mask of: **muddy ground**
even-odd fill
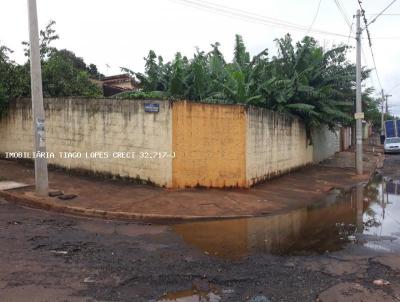
[[[271,225],[278,223],[270,219],[252,234],[251,226],[260,224],[236,222],[228,226],[225,232],[214,231],[213,224],[195,225],[188,229],[181,225],[158,225],[85,219],[19,207],[2,200],[0,204],[0,301],[314,301],[318,298],[322,301],[400,301],[400,261],[396,236],[383,236],[370,240],[365,231],[358,237],[346,233],[343,241],[334,234],[331,228],[325,229],[323,223],[314,221],[318,215],[302,214],[291,218],[288,235],[279,234],[280,224],[271,231]],[[383,174],[390,182],[400,179],[400,154],[386,157]],[[389,222],[392,233],[400,232],[400,217],[393,214],[393,219]],[[330,236],[335,239],[324,252],[314,246],[320,245],[321,239]],[[297,234],[299,219],[307,219],[307,234]],[[204,236],[208,233],[215,241],[207,242],[207,238],[192,240],[188,236]],[[296,241],[308,243],[300,246],[290,243]],[[320,225],[308,236],[313,224]],[[356,225],[351,215],[348,225]],[[369,207],[363,205],[364,218]],[[368,195],[363,200],[364,204],[369,202]],[[348,201],[342,201],[354,204],[353,197]],[[375,285],[373,281],[383,279]],[[387,281],[391,284],[383,285]]]

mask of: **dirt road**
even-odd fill
[[[400,154],[386,157],[383,173],[366,186],[347,191],[334,191],[326,199],[306,208],[277,215],[258,218],[201,222],[173,225],[156,225],[96,220],[66,216],[24,208],[0,200],[0,301],[265,301],[316,301],[317,297],[322,301],[400,301],[400,295],[400,220]]]

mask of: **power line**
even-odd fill
[[[205,1],[201,0],[175,0],[178,2],[184,2],[184,3],[193,5],[198,6],[202,6],[205,8],[219,9],[221,10],[228,11],[231,13],[240,13],[245,15],[248,16],[259,17],[257,18],[267,19],[271,21],[289,25],[298,26],[302,27],[301,26],[291,22],[281,20],[276,18],[268,17],[258,14],[240,9],[226,6],[215,3]]]
[[[353,31],[354,20],[355,16],[353,14],[353,19],[351,24],[350,27],[349,33],[347,41],[347,45],[349,44],[352,31]]]
[[[365,26],[365,30],[366,30],[369,43],[369,47],[370,49],[371,55],[373,62],[374,69],[378,82],[381,91],[382,90],[383,90],[377,67],[375,58],[372,46],[372,42],[370,34],[368,27],[368,22],[365,15],[365,11],[362,6],[361,1],[362,0],[358,0],[359,5],[361,10],[362,15]],[[395,1],[397,0],[393,0]]]
[[[376,15],[385,16],[400,16],[400,13],[394,13],[384,14],[380,13],[382,14],[368,14],[366,15],[373,16],[378,16]]]
[[[396,40],[400,39],[400,37],[374,37],[374,39],[389,40]]]
[[[319,1],[315,15],[312,21],[312,22],[309,27],[306,35],[308,35],[309,32],[312,28],[313,27],[319,13],[322,0],[319,0]]]
[[[347,15],[347,14],[340,3],[340,1],[338,0],[334,0],[335,3],[337,7],[344,19],[346,23],[349,27],[351,27],[351,23]]]
[[[400,87],[400,82],[398,83],[391,88],[388,92],[389,93],[399,87]]]
[[[393,0],[390,4],[383,9],[374,19],[367,24],[366,25],[366,26],[371,24],[375,22],[379,16],[381,16],[388,8],[394,4],[397,0]]]
[[[365,55],[364,47],[361,47],[362,55],[366,66],[368,66],[369,65],[366,54]],[[375,87],[376,86],[372,76],[371,76],[367,79],[369,79],[372,85],[372,87]]]
[[[232,17],[251,22],[265,25],[283,28],[288,28],[299,31],[307,32],[308,28],[304,26],[293,23],[278,19],[264,16],[246,11],[225,6],[205,1],[195,0],[169,0],[181,4],[199,9],[217,14]],[[309,31],[317,34],[330,35],[342,37],[346,37],[348,36],[343,34],[321,30],[314,29]]]
[[[218,12],[243,18],[251,19],[255,20],[268,21],[272,23],[278,23],[279,25],[300,26],[296,24],[289,22],[273,18],[264,16],[250,12],[239,9],[233,8],[228,7],[217,4],[204,1],[196,0],[176,0],[172,2],[178,2],[178,3],[208,11],[214,12],[218,13]]]
[[[382,88],[383,90],[382,86],[378,71],[376,66],[376,62],[374,54],[372,48],[372,46],[370,46],[371,54],[373,61],[374,68],[376,75],[376,76],[378,80],[379,85],[382,91]]]

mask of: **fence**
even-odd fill
[[[304,125],[299,118],[258,108],[234,105],[207,104],[184,101],[175,102],[156,100],[123,100],[107,99],[51,98],[45,100],[47,150],[49,154],[49,163],[66,168],[146,181],[168,188],[179,188],[200,186],[211,187],[248,187],[258,182],[324,159],[340,150],[342,134],[330,132],[326,127],[313,132],[314,145],[310,145]],[[0,153],[11,155],[29,154],[33,149],[33,125],[30,99],[21,99],[9,104],[8,114],[0,119]]]

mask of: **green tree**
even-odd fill
[[[246,69],[246,68],[250,62],[250,56],[246,49],[242,36],[238,35],[235,36],[234,56],[234,63],[236,63],[242,70]]]
[[[81,58],[77,58],[72,52],[65,50],[60,50],[62,51],[55,50],[45,62],[42,67],[43,81],[43,93],[45,97],[81,96],[89,97],[93,97],[101,95],[100,87],[91,82],[89,73],[86,69],[86,65]]]
[[[0,45],[0,115],[4,113],[5,108],[9,100],[22,96],[26,95],[29,90],[29,77],[25,68],[25,67],[17,64],[9,57],[12,52],[13,51],[4,45]]]
[[[42,61],[48,58],[56,48],[52,46],[51,45],[54,41],[59,39],[59,35],[55,31],[54,27],[56,23],[54,20],[50,20],[49,22],[43,30],[40,30],[39,40],[40,46],[40,53],[41,59]],[[30,46],[29,42],[24,41],[21,43],[25,46],[24,51],[26,57],[30,57],[30,52],[29,48]]]
[[[204,52],[197,50],[197,52],[194,56],[190,63],[187,71],[187,75],[185,79],[185,83],[187,87],[185,97],[194,100],[202,100],[208,97],[210,93],[209,89],[210,87],[210,78],[207,58]]]
[[[143,89],[146,91],[152,91],[161,90],[165,89],[164,84],[162,80],[162,72],[163,62],[162,57],[157,57],[156,53],[152,50],[150,50],[147,57],[144,58],[145,62],[145,74],[139,73],[134,73],[139,80]]]
[[[352,116],[355,91],[355,66],[347,60],[347,45],[341,45],[326,49],[322,48],[314,38],[306,36],[296,44],[289,34],[276,41],[279,54],[269,59],[268,48],[251,58],[240,35],[235,35],[234,57],[231,63],[226,62],[219,48],[219,42],[211,45],[211,51],[207,53],[198,50],[190,61],[178,53],[172,62],[164,63],[156,60],[157,56],[152,50],[146,58],[145,73],[138,76],[144,91],[162,90],[167,92],[171,98],[186,98],[191,100],[224,103],[238,103],[264,107],[276,111],[297,115],[303,119],[310,134],[312,128],[317,128],[324,124],[328,125],[331,129],[338,125],[350,125],[353,120]],[[370,70],[364,69],[362,73],[363,80],[369,77]],[[376,110],[376,104],[369,102],[368,107],[371,112]],[[365,97],[369,97],[370,90],[365,90]]]
[[[76,56],[74,52],[66,49],[59,50],[52,45],[53,42],[59,39],[59,36],[54,28],[56,21],[50,21],[44,29],[40,31],[40,50],[42,65],[43,95],[46,97],[71,96],[78,96],[93,97],[102,95],[101,89],[90,80],[91,78],[98,79],[104,76],[97,71],[97,66],[93,64],[87,66],[82,57]],[[25,55],[28,56],[28,60],[23,69],[26,74],[23,79],[28,79],[27,85],[29,86],[29,42],[21,42],[25,47]],[[30,96],[29,89],[25,91],[25,96]]]
[[[172,96],[174,96],[178,98],[183,98],[181,97],[185,96],[186,86],[185,80],[186,74],[188,67],[186,62],[183,58],[181,54],[178,52],[175,56],[175,58],[172,63],[171,66],[171,73],[169,78],[168,93]]]
[[[92,83],[91,78],[100,78],[103,76],[98,71],[96,65],[92,64],[87,66],[82,58],[78,57],[72,52],[65,49],[59,50],[52,46],[52,43],[59,38],[54,28],[55,22],[51,20],[44,30],[40,30],[40,46],[42,69],[43,89],[43,93],[46,97],[69,96],[83,96],[92,97],[101,95],[101,91],[99,87]],[[12,52],[8,47],[0,44],[0,114],[4,113],[4,109],[10,100],[20,97],[30,97],[30,75],[29,52],[29,43],[23,42],[25,53],[29,60],[21,66],[9,58]]]

